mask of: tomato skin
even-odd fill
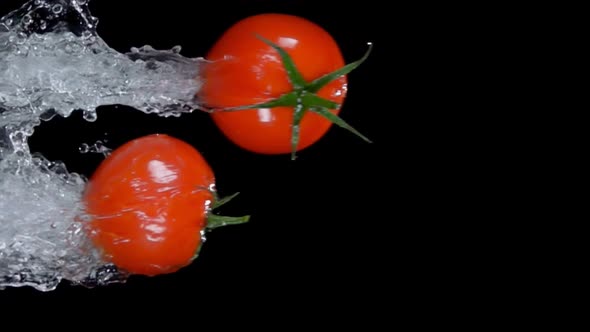
[[[337,43],[329,33],[319,26],[303,18],[285,14],[260,14],[243,19],[231,27],[219,38],[206,57],[211,63],[203,67],[201,75],[203,83],[198,95],[202,102],[213,109],[248,105],[269,101],[293,90],[280,57],[276,51],[257,37],[259,35],[271,41],[287,51],[305,80],[309,82],[344,66],[345,62]],[[274,107],[230,112],[216,111],[212,112],[212,119],[225,136],[240,147],[253,152],[265,154],[283,154],[292,152],[291,144],[293,117],[293,107]],[[307,112],[300,123],[300,139],[297,151],[302,150],[317,142],[330,129],[332,122],[315,113]],[[344,75],[325,86],[316,94],[321,97],[342,104],[347,94],[347,77]],[[332,109],[331,113],[338,114],[341,109]]]
[[[198,151],[188,144],[170,136],[157,134],[138,138],[123,145],[114,151],[103,162],[89,180],[83,198],[87,214],[90,218],[87,229],[89,236],[95,245],[103,251],[105,258],[120,268],[132,274],[153,275],[174,272],[190,263],[201,245],[201,232],[206,226],[208,208],[213,198],[215,179],[212,170]]]

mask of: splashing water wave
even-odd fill
[[[199,108],[194,97],[200,88],[199,69],[203,62],[203,58],[187,58],[180,55],[180,46],[169,50],[156,50],[149,46],[134,48],[124,55],[112,49],[96,33],[97,19],[89,12],[87,0],[32,0],[0,19],[0,288],[30,286],[42,291],[54,290],[62,280],[91,287],[114,282],[124,282],[128,275],[103,260],[84,235],[81,224],[75,218],[82,210],[80,198],[87,180],[82,176],[69,172],[63,163],[49,161],[41,155],[30,153],[27,141],[39,124],[57,115],[67,117],[76,110],[80,110],[87,121],[96,121],[96,108],[101,105],[124,104],[147,113],[155,113],[161,116],[177,116]]]

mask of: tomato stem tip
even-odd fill
[[[227,203],[237,196],[240,192],[237,192],[229,196],[219,199],[216,193],[213,191],[214,199],[210,211],[207,218],[207,229],[213,229],[224,226],[229,225],[234,225],[241,224],[245,223],[249,221],[250,217],[249,215],[236,217],[230,216],[223,216],[214,214],[212,211]]]

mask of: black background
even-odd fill
[[[206,114],[197,112],[177,118],[165,118],[144,114],[131,108],[106,106],[99,108],[98,120],[92,124],[83,120],[79,111],[66,119],[56,118],[40,126],[30,141],[32,150],[41,152],[50,159],[64,161],[70,170],[89,176],[102,159],[98,154],[79,154],[79,145],[107,139],[107,147],[115,148],[131,139],[156,132],[169,134],[189,142],[203,154],[215,172],[220,194],[242,193],[220,212],[229,215],[251,214],[251,223],[216,230],[209,234],[201,254],[193,264],[174,274],[149,278],[133,276],[126,283],[91,289],[68,285],[66,281],[55,291],[44,293],[27,288],[0,290],[0,297],[7,301],[22,300],[106,301],[113,304],[136,299],[159,299],[170,304],[185,301],[194,305],[221,306],[219,310],[231,312],[253,307],[263,311],[294,306],[303,310],[327,308],[355,311],[387,298],[394,282],[390,271],[402,276],[410,273],[401,265],[412,249],[398,245],[406,235],[403,231],[412,218],[405,218],[407,193],[400,193],[398,185],[407,175],[399,171],[397,164],[406,163],[400,153],[412,138],[398,135],[404,125],[399,120],[400,109],[396,101],[400,92],[396,76],[403,64],[396,65],[396,54],[405,30],[395,22],[404,12],[388,12],[383,4],[365,1],[345,4],[341,1],[238,0],[206,1],[122,1],[92,0],[90,6],[93,15],[99,18],[98,34],[112,47],[121,52],[147,44],[163,50],[181,44],[183,56],[203,56],[219,36],[235,22],[250,15],[267,12],[279,12],[299,15],[317,23],[330,32],[339,44],[347,63],[360,58],[366,50],[366,42],[374,42],[374,52],[364,64],[349,75],[349,91],[340,116],[375,142],[369,145],[343,129],[333,127],[323,139],[312,147],[299,153],[297,161],[291,161],[288,156],[262,156],[243,151],[226,140]],[[2,0],[0,16],[17,7],[24,1]],[[382,15],[391,19],[377,19]]]

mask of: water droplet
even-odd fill
[[[21,142],[25,141],[26,137],[22,131],[18,131],[10,135],[10,137],[13,143],[21,143]]]
[[[83,31],[81,36],[82,36],[83,39],[87,39],[92,36],[92,33],[89,31]]]
[[[61,13],[63,9],[62,5],[58,4],[57,4],[52,7],[52,12],[56,14],[57,14]]]
[[[85,110],[83,113],[83,118],[87,121],[92,122],[96,121],[97,117],[97,115],[95,111],[89,111]]]
[[[177,45],[173,47],[172,50],[173,53],[178,54],[181,52],[182,48],[180,45]]]
[[[5,22],[6,25],[8,26],[12,25],[13,21],[12,19],[7,19]]]
[[[31,126],[26,126],[26,127],[22,129],[23,134],[28,137],[32,136],[34,132],[34,128]]]
[[[41,30],[45,30],[47,27],[46,21],[44,20],[40,20],[39,25],[39,29]]]
[[[79,148],[79,152],[83,154],[86,153],[88,153],[90,149],[89,145],[85,143],[82,143]]]
[[[27,14],[28,15],[23,16],[23,17],[22,21],[24,25],[29,25],[32,21],[32,20],[31,16]]]
[[[79,5],[83,5],[87,4],[88,0],[77,0],[77,2]]]

